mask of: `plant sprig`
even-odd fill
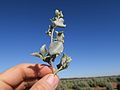
[[[58,10],[55,10],[55,16],[51,19],[50,19],[52,23],[53,24],[49,25],[48,31],[46,33],[49,37],[50,35],[50,42],[49,49],[47,49],[45,44],[41,47],[39,52],[32,53],[32,55],[42,59],[43,61],[48,63],[50,66],[54,68],[53,63],[56,57],[60,55],[61,55],[62,51],[63,53],[64,47],[64,33],[63,31],[59,31],[59,32],[55,30],[57,27],[60,28],[65,28],[66,26],[64,23],[64,17],[62,11]],[[68,56],[66,54],[62,54],[64,55],[62,56],[59,64],[55,66],[57,66],[57,68],[55,72],[52,73],[55,75],[60,71],[67,68],[72,59]],[[54,37],[54,33],[56,33],[55,35]]]

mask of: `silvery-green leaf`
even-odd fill
[[[65,54],[63,54],[63,55],[60,62],[57,66],[58,70],[61,66],[63,68],[60,70],[67,68],[72,59]]]
[[[51,43],[49,49],[49,51],[50,55],[59,54],[62,52],[63,52],[64,46],[63,48],[63,43],[58,41],[55,41]]]
[[[63,17],[64,17],[62,11],[60,11],[60,16]]]
[[[44,56],[40,53],[36,52],[34,53],[31,54],[31,55],[42,59],[43,61],[49,63],[51,56],[47,55],[48,56]]]
[[[55,10],[55,15],[58,17],[63,17],[63,15],[62,11],[58,10]]]
[[[47,54],[48,52],[46,48],[46,47],[45,43],[40,49],[40,52],[43,56]]]
[[[37,52],[33,53],[30,55],[35,56],[42,59],[44,58],[42,54]]]
[[[56,9],[55,11],[55,15],[58,16],[60,12],[58,12],[60,11]]]
[[[64,34],[62,30],[61,32],[55,31],[56,33],[56,40],[59,41],[63,42],[64,44]]]
[[[56,18],[56,20],[51,22],[56,25],[58,27],[63,27],[63,28],[67,26],[64,24],[64,19],[62,18]]]

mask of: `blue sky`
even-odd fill
[[[83,77],[92,76],[111,75],[115,75],[120,74],[120,1],[118,0],[62,0],[0,0],[0,63],[0,72],[1,72],[17,64],[26,63],[45,63],[40,60],[30,55],[33,51],[38,51],[41,46],[45,43],[49,44],[49,37],[46,36],[45,31],[47,31],[48,27],[51,23],[49,19],[53,17],[55,9],[60,9],[63,11],[65,18],[65,22],[67,26],[64,30],[65,34],[65,48],[64,52],[71,56],[73,60],[70,65],[70,67],[66,70],[62,71],[59,73],[60,77]],[[55,63],[56,64],[57,64],[59,59],[57,59]]]

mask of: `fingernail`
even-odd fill
[[[55,76],[51,74],[52,75],[48,76],[47,81],[47,83],[51,86],[55,88],[57,87],[59,81],[57,77],[58,76]]]

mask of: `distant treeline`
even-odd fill
[[[83,78],[65,78],[61,79],[61,81],[57,89],[55,90],[120,90],[120,75],[118,76],[111,76],[97,77]]]

